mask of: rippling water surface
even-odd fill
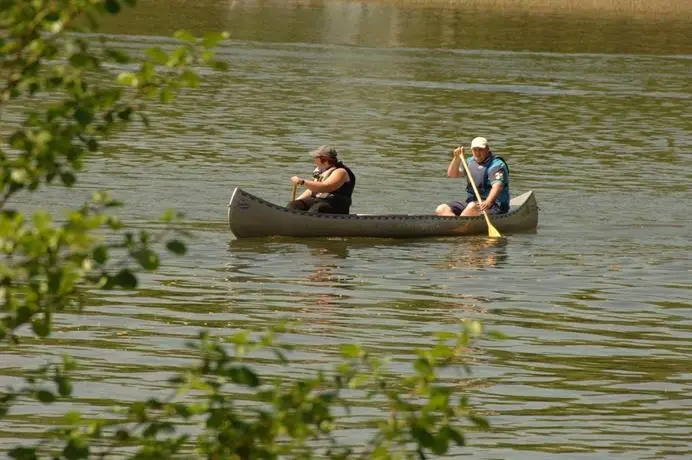
[[[202,327],[222,335],[241,327],[258,327],[278,318],[301,319],[300,333],[289,338],[299,344],[300,357],[291,372],[305,372],[334,362],[339,344],[357,341],[403,362],[434,331],[454,329],[459,319],[476,318],[511,337],[507,341],[482,343],[475,357],[473,401],[490,416],[494,432],[471,435],[472,447],[464,451],[477,458],[550,459],[561,453],[566,458],[658,459],[690,456],[692,321],[692,223],[688,213],[692,172],[692,56],[675,48],[659,54],[611,54],[446,48],[353,46],[349,44],[257,41],[238,38],[224,45],[219,53],[232,65],[228,74],[207,73],[202,91],[186,93],[174,107],[154,107],[155,127],[145,132],[136,127],[109,143],[104,156],[91,160],[78,194],[105,187],[127,203],[124,218],[137,225],[149,226],[161,211],[172,206],[185,213],[194,236],[189,257],[171,260],[136,293],[96,293],[85,314],[61,316],[49,348],[33,340],[21,348],[0,350],[0,383],[15,383],[19,367],[39,364],[66,351],[79,358],[79,409],[100,416],[114,401],[138,399],[165,391],[167,375],[188,360],[184,344]],[[452,149],[480,134],[510,163],[513,194],[535,189],[541,210],[538,233],[514,235],[496,243],[483,237],[395,241],[376,239],[300,239],[235,240],[226,228],[225,205],[235,185],[280,204],[290,198],[289,176],[311,172],[308,150],[326,142],[334,143],[359,176],[353,212],[432,212],[438,203],[461,196],[462,183],[443,177]],[[0,427],[0,452],[19,438],[32,438],[61,411],[19,407]],[[155,43],[165,47],[172,43],[158,36],[118,35],[113,40],[134,51]],[[26,202],[27,209],[40,205],[61,212],[69,195],[57,189]],[[356,424],[349,439],[355,444],[360,440]],[[3,122],[12,123],[13,114],[3,113]]]

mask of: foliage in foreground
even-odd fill
[[[3,115],[21,115],[22,122],[2,129],[0,148],[0,304],[0,342],[6,347],[21,346],[21,337],[32,334],[41,340],[51,334],[54,315],[69,308],[81,308],[85,296],[94,289],[137,289],[138,272],[157,270],[163,250],[179,256],[186,253],[185,234],[177,227],[181,216],[171,211],[163,215],[160,231],[154,233],[127,228],[112,210],[121,205],[104,190],[66,215],[55,218],[43,210],[28,216],[17,202],[23,194],[51,186],[74,187],[89,154],[97,155],[103,141],[135,121],[149,125],[146,112],[149,102],[171,103],[178,91],[199,86],[201,80],[195,71],[203,64],[223,72],[226,63],[215,61],[211,50],[227,36],[213,32],[200,40],[183,31],[176,34],[176,45],[149,48],[142,56],[132,57],[96,34],[99,18],[135,4],[135,0],[0,0],[0,82],[0,109]],[[171,379],[170,398],[136,402],[101,420],[87,420],[73,410],[37,444],[12,448],[10,457],[20,459],[48,458],[73,459],[116,456],[142,459],[196,456],[217,459],[330,457],[335,458],[404,458],[446,453],[451,445],[464,445],[463,427],[469,423],[485,429],[486,422],[472,413],[462,390],[439,374],[461,366],[465,350],[480,332],[478,323],[467,323],[456,333],[440,334],[434,347],[418,351],[410,374],[402,376],[389,373],[383,360],[354,345],[342,347],[340,364],[333,369],[294,379],[280,376],[263,377],[247,364],[254,353],[272,351],[276,360],[288,366],[281,346],[274,344],[276,329],[259,336],[242,331],[228,338],[213,338],[204,333],[191,346],[198,360]],[[73,385],[70,375],[77,364],[67,356],[60,362],[25,375],[25,385],[0,391],[0,419],[7,425],[14,404],[46,404],[73,400]],[[381,415],[365,422],[373,437],[354,449],[338,445],[342,416],[365,400],[379,409]],[[134,64],[136,71],[113,71]],[[240,389],[246,398],[238,399]]]
[[[47,457],[73,459],[105,457],[114,453],[137,459],[147,459],[195,456],[213,459],[286,458],[424,458],[432,454],[445,454],[453,446],[465,446],[464,432],[470,425],[486,430],[487,422],[471,410],[461,382],[439,376],[451,369],[459,370],[472,340],[480,333],[479,323],[469,322],[457,333],[440,333],[434,346],[417,351],[411,372],[404,376],[390,372],[384,360],[372,355],[357,345],[341,346],[339,365],[328,371],[316,371],[310,376],[290,379],[290,363],[283,354],[288,347],[275,344],[274,337],[278,327],[256,336],[244,331],[223,339],[211,337],[205,333],[188,345],[195,351],[196,363],[171,378],[171,397],[132,403],[107,419],[83,420],[77,411],[66,414],[64,423],[38,445],[17,447],[10,453],[13,458],[30,459]],[[5,395],[5,403],[26,398],[48,403],[71,397],[71,385],[68,375],[75,364],[68,360],[63,365],[45,369],[22,388]],[[377,408],[379,415],[358,423],[357,427],[370,429],[372,436],[357,446],[344,445],[339,440],[340,429],[344,429],[352,410],[355,416],[364,405]],[[258,351],[271,351],[284,367],[278,374],[263,377],[248,364]],[[184,424],[188,429],[179,431]]]

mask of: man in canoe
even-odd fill
[[[356,182],[356,178],[353,172],[339,160],[337,151],[333,146],[325,145],[311,152],[316,168],[313,174],[313,180],[306,180],[297,176],[292,176],[291,181],[295,184],[304,186],[306,190],[295,200],[288,202],[288,208],[318,213],[325,213],[348,214],[350,209],[352,195]]]
[[[436,215],[447,216],[476,216],[485,211],[489,214],[498,214],[508,212],[510,204],[509,175],[509,169],[505,160],[493,153],[490,149],[487,139],[483,137],[475,137],[471,144],[472,156],[466,160],[468,168],[477,187],[481,198],[481,203],[477,202],[471,183],[467,183],[467,195],[464,201],[454,201],[439,205],[436,210]],[[465,160],[463,146],[456,148],[447,170],[448,177],[458,178],[467,176],[460,162]]]

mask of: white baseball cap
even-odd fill
[[[472,140],[471,144],[471,148],[487,148],[488,146],[488,142],[486,138],[482,137],[476,137]]]

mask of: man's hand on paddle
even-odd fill
[[[465,147],[461,146],[454,150],[453,154],[455,159],[463,159],[464,155],[464,148]]]

